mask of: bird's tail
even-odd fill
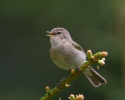
[[[108,82],[100,75],[92,68],[91,67],[88,71],[84,72],[84,73],[94,87],[98,87],[103,84],[106,84]]]

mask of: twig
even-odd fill
[[[68,87],[69,85],[70,87],[70,83],[86,70],[89,66],[90,69],[91,66],[90,65],[94,63],[97,63],[102,66],[105,64],[103,59],[108,55],[107,52],[102,51],[104,52],[99,52],[93,55],[92,54],[91,50],[88,50],[87,53],[88,61],[87,61],[81,66],[79,71],[73,70],[71,70],[71,73],[62,81],[61,85],[57,86],[52,89],[50,89],[47,85],[46,89],[47,93],[46,92],[45,96],[41,97],[40,100],[52,100],[60,91],[61,93],[61,90]]]

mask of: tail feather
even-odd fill
[[[84,73],[94,87],[98,87],[103,84],[106,84],[108,82],[100,75],[92,68],[91,67],[88,71],[84,72]]]

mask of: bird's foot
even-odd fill
[[[81,70],[81,68],[77,66],[76,67],[76,71],[80,72]]]
[[[69,74],[71,70],[70,68],[69,71],[62,79],[61,79],[57,85],[58,89],[60,87],[65,79]]]
[[[57,89],[58,88],[62,85],[62,83],[65,78],[65,77],[61,79],[57,85]]]

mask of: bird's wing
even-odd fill
[[[75,48],[84,52],[84,51],[81,46],[77,43],[73,41],[72,41],[71,45],[72,44]]]

